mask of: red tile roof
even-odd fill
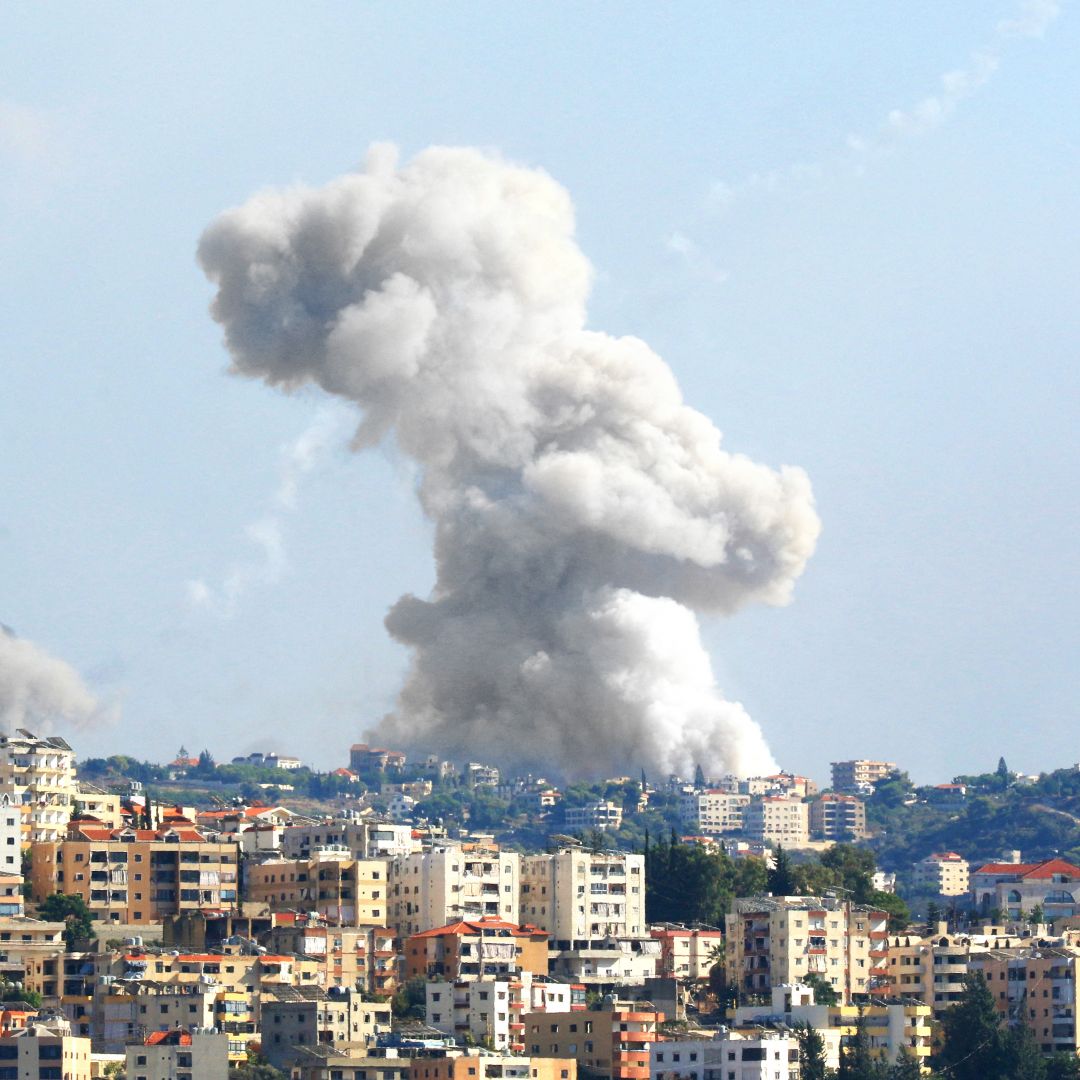
[[[158,1045],[162,1044],[188,1046],[192,1045],[192,1037],[190,1033],[176,1029],[171,1031],[150,1033],[146,1039],[145,1045]]]
[[[1047,880],[1056,875],[1062,875],[1080,880],[1080,868],[1060,858],[1053,858],[1034,864],[1008,863],[989,863],[978,868],[974,873],[1017,877],[1016,878],[1028,880]]]
[[[461,920],[444,926],[415,934],[412,938],[429,938],[454,935],[469,935],[480,934],[486,929],[506,930],[513,936],[521,936],[526,937],[543,932],[528,923],[520,925],[501,920],[497,917],[486,917],[476,921]]]

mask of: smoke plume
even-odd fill
[[[98,718],[100,714],[98,702],[74,669],[65,662],[52,656],[32,642],[19,638],[7,627],[0,624],[0,728],[10,734],[20,727],[29,728],[40,734],[50,732],[58,720],[76,726],[81,726]]]
[[[414,651],[411,668],[394,713],[384,718],[375,735],[391,745],[421,747],[513,765],[558,765],[570,776],[647,766],[655,771],[756,773],[776,767],[757,724],[719,693],[693,612],[730,613],[750,601],[785,604],[820,532],[808,480],[798,468],[769,469],[721,449],[721,435],[707,418],[685,405],[670,368],[639,339],[612,337],[584,328],[592,268],[574,241],[573,209],[567,193],[548,176],[469,149],[432,148],[400,168],[392,148],[375,147],[362,170],[321,187],[266,191],[215,219],[200,240],[199,260],[218,291],[211,311],[223,327],[235,371],[288,390],[312,382],[360,407],[357,449],[391,438],[419,464],[418,497],[435,527],[437,582],[430,598],[401,597],[385,620],[391,634]]]

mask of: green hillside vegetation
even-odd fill
[[[960,804],[934,803],[934,788],[915,788],[903,772],[879,784],[867,803],[868,825],[877,834],[871,843],[881,867],[900,873],[902,882],[913,863],[933,852],[954,850],[974,864],[1001,859],[1004,849],[1020,849],[1025,862],[1059,855],[1073,862],[1080,861],[1080,772],[1070,768],[1043,774],[1036,783],[1018,785],[996,773],[956,777],[956,782],[968,784],[968,797]]]

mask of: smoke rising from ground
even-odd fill
[[[40,734],[51,731],[58,720],[78,727],[100,718],[99,704],[75,670],[65,662],[52,656],[32,642],[19,638],[7,627],[0,625],[0,729],[9,734],[23,726]]]
[[[750,601],[784,604],[814,547],[819,529],[807,476],[798,468],[769,469],[721,449],[721,435],[707,418],[685,405],[670,368],[641,341],[585,330],[591,267],[573,239],[573,209],[567,193],[547,175],[468,149],[433,148],[401,168],[392,149],[376,147],[362,170],[321,187],[266,191],[216,219],[200,239],[199,260],[217,289],[212,312],[223,328],[235,371],[286,389],[312,383],[359,406],[358,449],[390,438],[419,464],[418,496],[435,527],[436,586],[430,598],[402,597],[385,619],[391,634],[414,651],[411,669],[394,713],[383,720],[376,734],[388,742],[516,765],[557,764],[570,776],[645,766],[653,771],[758,773],[775,767],[758,725],[718,692],[694,611],[729,614]]]

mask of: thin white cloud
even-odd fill
[[[715,284],[723,284],[728,278],[728,272],[717,266],[689,237],[677,231],[668,236],[665,243],[667,251],[682,259],[689,271],[695,276]]]
[[[1010,42],[1020,39],[1040,39],[1062,11],[1058,0],[1023,0],[1014,15],[997,23],[987,43],[972,51],[965,65],[941,75],[937,89],[908,106],[892,109],[873,133],[849,133],[839,153],[816,163],[797,163],[764,172],[756,172],[736,181],[718,181],[712,185],[706,200],[707,207],[714,212],[724,212],[741,198],[823,180],[830,175],[845,174],[863,175],[872,160],[891,155],[905,141],[923,136],[945,125],[964,102],[979,93],[997,74]]]
[[[270,499],[270,509],[244,528],[245,536],[257,550],[257,556],[234,564],[225,573],[219,586],[213,587],[201,578],[186,583],[185,590],[188,606],[225,619],[235,615],[244,596],[254,587],[274,585],[289,569],[284,534],[284,518],[296,511],[299,493],[305,478],[321,464],[333,444],[343,437],[348,424],[348,412],[335,406],[321,409],[308,429],[282,448],[279,481]]]

